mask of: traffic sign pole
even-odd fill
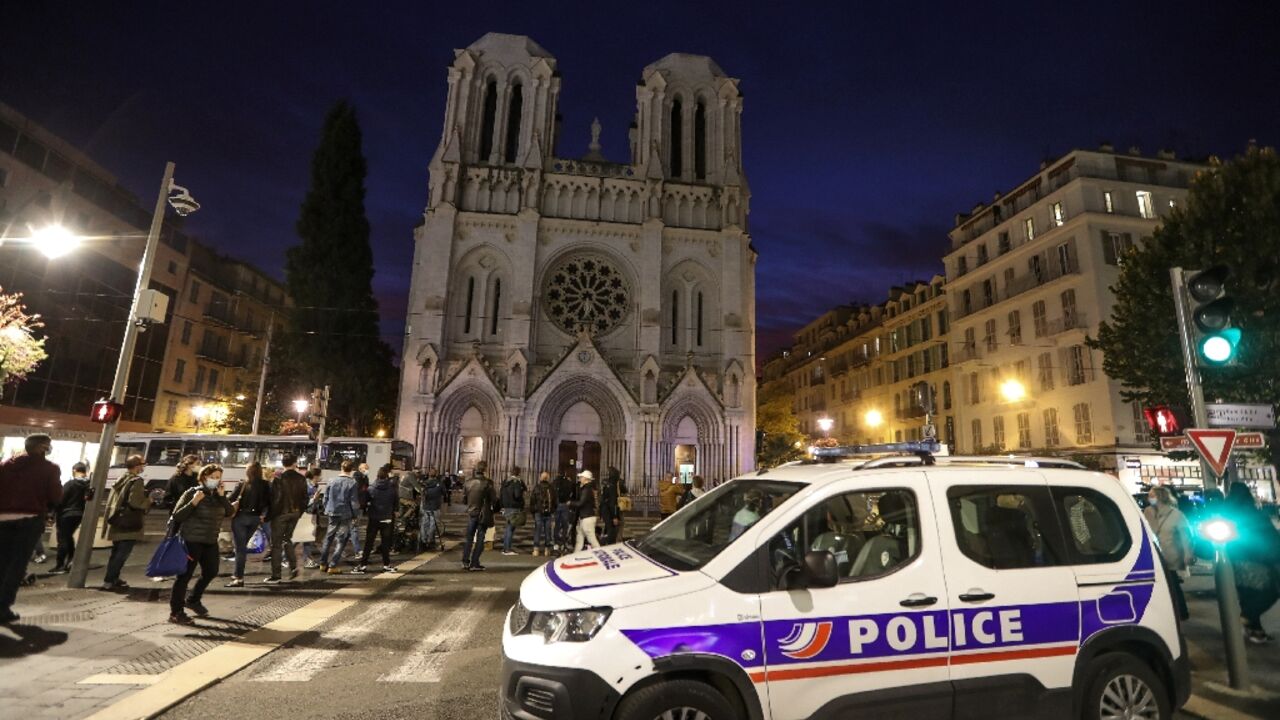
[[[1233,569],[1227,557],[1225,548],[1218,548],[1215,558],[1215,587],[1219,605],[1220,622],[1226,654],[1229,685],[1235,689],[1245,689],[1249,687],[1248,672],[1243,635],[1238,620],[1240,613],[1239,601],[1234,580]],[[1196,428],[1209,428],[1209,421],[1195,353],[1187,292],[1182,267],[1172,267],[1170,271],[1171,283],[1186,378],[1193,415],[1193,423]],[[1218,489],[1218,480],[1208,463],[1201,454],[1201,467],[1206,491]]]

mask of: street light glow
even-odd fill
[[[1015,379],[1009,379],[1000,385],[1001,394],[1006,401],[1013,402],[1020,401],[1026,397],[1026,388],[1021,382]]]
[[[865,422],[870,427],[879,427],[883,422],[883,415],[879,410],[871,409],[865,415]]]
[[[61,224],[53,224],[34,231],[31,236],[31,240],[46,257],[53,259],[63,256],[75,249],[80,243],[79,238]]]
[[[826,417],[817,419],[817,425],[824,433],[828,432],[832,429],[834,422],[832,418]]]
[[[309,407],[309,401],[305,399],[296,399],[292,401],[295,412],[299,414],[305,413]]]
[[[198,405],[191,408],[191,414],[195,419],[199,421],[204,419],[208,415],[209,409],[202,405]]]
[[[378,429],[375,434],[377,438],[384,438],[386,435],[386,431],[383,429]]]

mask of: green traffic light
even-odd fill
[[[1228,363],[1235,358],[1237,347],[1241,338],[1241,331],[1237,328],[1229,328],[1206,336],[1200,341],[1200,353],[1203,358],[1211,363],[1220,365]]]

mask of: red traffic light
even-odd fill
[[[1143,414],[1150,429],[1159,436],[1174,435],[1181,435],[1184,427],[1183,414],[1168,406],[1155,406],[1143,409]]]
[[[93,404],[90,416],[91,421],[101,424],[108,424],[116,422],[121,416],[123,412],[123,404],[105,400],[101,400]]]

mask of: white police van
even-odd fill
[[[643,720],[842,718],[1168,718],[1189,694],[1189,667],[1166,580],[1141,513],[1116,480],[1053,460],[951,458],[944,461],[922,453],[917,457],[886,457],[871,461],[788,465],[726,483],[687,506],[639,540],[566,556],[548,563],[525,579],[504,628],[502,717]]]

